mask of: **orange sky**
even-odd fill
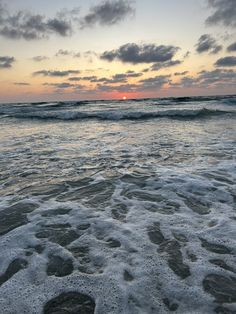
[[[42,101],[88,99],[133,98],[220,94],[235,94],[236,76],[236,50],[227,51],[227,47],[236,42],[236,26],[233,21],[226,26],[223,18],[210,24],[205,21],[221,8],[209,7],[209,0],[168,0],[164,2],[151,0],[143,1],[114,0],[92,1],[70,0],[66,2],[60,0],[44,1],[33,5],[31,0],[12,0],[10,4],[6,1],[0,0],[0,102]],[[218,64],[220,59],[224,59],[223,66]],[[16,16],[21,12],[21,18]]]

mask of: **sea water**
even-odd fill
[[[125,101],[93,101],[11,104],[0,104],[0,303],[0,314],[45,313],[149,314],[160,313],[236,313],[236,162],[236,96],[222,97],[205,97],[131,100]]]

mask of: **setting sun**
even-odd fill
[[[123,100],[127,100],[127,97],[125,96],[122,97]]]

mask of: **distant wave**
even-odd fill
[[[18,112],[9,112],[4,116],[23,119],[62,120],[77,120],[88,119],[111,120],[115,121],[118,120],[136,120],[160,118],[164,118],[181,119],[181,118],[188,119],[198,118],[219,115],[223,115],[227,114],[236,115],[236,112],[227,111],[202,108],[203,109],[182,109],[178,110],[174,109],[157,111],[133,111],[113,110],[85,112],[81,112],[68,110],[53,111],[37,111],[20,113]]]

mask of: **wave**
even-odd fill
[[[7,112],[6,117],[18,118],[23,119],[31,119],[54,120],[78,120],[87,119],[110,120],[141,120],[158,118],[187,119],[200,118],[213,116],[220,115],[236,115],[236,112],[210,109],[203,108],[201,109],[182,109],[178,110],[174,109],[170,110],[154,111],[134,111],[116,110],[92,111],[82,112],[67,110],[59,111],[55,112],[47,111],[39,111],[19,113],[20,112],[11,113]]]

